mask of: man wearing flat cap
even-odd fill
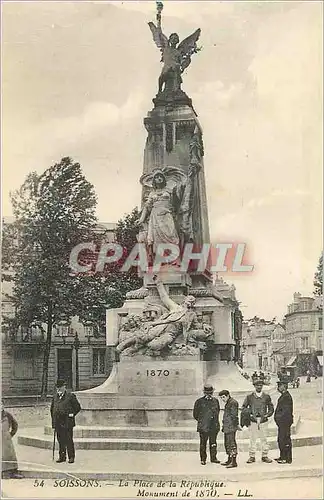
[[[81,407],[75,395],[67,391],[65,380],[59,379],[56,384],[56,393],[53,397],[50,410],[52,421],[52,428],[55,429],[59,445],[59,457],[57,463],[65,462],[67,457],[69,463],[74,463],[75,457],[75,450],[73,440],[73,428],[75,425],[75,417],[81,409]]]
[[[274,414],[274,407],[271,400],[271,397],[267,394],[263,392],[263,382],[261,378],[256,378],[253,383],[255,391],[247,396],[244,401],[242,407],[242,411],[250,410],[250,424],[249,428],[250,432],[250,443],[248,464],[255,462],[256,446],[257,439],[259,438],[261,443],[262,462],[271,463],[272,461],[268,456],[269,446],[267,441],[268,427],[268,419]]]
[[[283,464],[292,464],[292,453],[291,430],[291,426],[293,422],[293,400],[291,395],[288,391],[288,383],[283,380],[279,380],[277,383],[280,394],[274,415],[274,419],[278,429],[278,446],[280,451],[280,455],[276,462]]]
[[[193,411],[193,416],[197,423],[197,432],[199,432],[200,440],[200,459],[202,465],[206,465],[207,454],[206,449],[208,440],[209,440],[210,460],[213,463],[221,463],[217,458],[217,436],[220,429],[219,418],[220,406],[218,400],[213,396],[214,388],[210,385],[205,385],[203,390],[204,392],[204,396],[196,400]]]

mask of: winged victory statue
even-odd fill
[[[163,91],[170,92],[176,92],[180,90],[182,81],[181,75],[191,62],[191,56],[202,49],[196,45],[201,33],[200,28],[181,42],[177,33],[173,33],[168,37],[162,32],[161,23],[161,13],[163,9],[163,2],[157,2],[157,26],[152,22],[148,22],[155,43],[160,50],[162,55],[161,62],[164,63],[158,83],[158,94]]]

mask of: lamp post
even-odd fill
[[[77,392],[79,389],[79,355],[78,350],[79,352],[80,342],[78,337],[78,333],[76,331],[74,338],[73,346],[75,350],[75,367],[76,375],[75,388]]]

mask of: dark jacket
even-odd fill
[[[222,431],[225,433],[229,433],[236,432],[239,424],[238,413],[238,403],[234,398],[230,397],[225,405],[223,417],[223,424]]]
[[[240,425],[242,428],[246,426],[247,427],[249,427],[251,423],[251,412],[250,408],[242,408],[240,418]]]
[[[250,418],[251,422],[257,422],[257,418],[260,418],[260,423],[263,423],[269,420],[267,419],[272,416],[274,412],[274,407],[272,403],[271,399],[269,395],[265,393],[263,393],[261,398],[258,398],[254,393],[250,393],[245,399],[242,406],[242,409],[250,409]]]
[[[210,399],[208,399],[204,396],[196,400],[194,407],[193,414],[194,419],[197,420],[197,432],[219,432],[220,427],[219,420],[220,405],[217,399],[213,397]]]
[[[17,432],[18,428],[18,424],[15,418],[10,413],[5,410],[3,410],[2,413],[2,419],[3,421],[6,417],[8,419],[9,427],[9,432],[12,438],[13,437],[14,437]]]
[[[293,400],[291,394],[287,391],[279,397],[274,415],[274,419],[278,427],[279,426],[288,426],[292,425],[293,421]]]
[[[81,407],[75,395],[66,391],[62,398],[60,399],[58,394],[54,395],[52,400],[51,407],[52,428],[64,427],[65,428],[71,428],[75,426],[75,415],[77,415],[81,409]]]

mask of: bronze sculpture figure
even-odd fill
[[[153,40],[162,53],[161,63],[162,61],[164,64],[161,74],[159,78],[158,93],[160,93],[164,90],[167,92],[176,92],[180,90],[182,81],[181,75],[191,62],[191,56],[199,51],[201,49],[196,45],[202,30],[198,29],[196,31],[181,42],[177,33],[173,33],[168,37],[162,32],[161,21],[161,14],[163,7],[162,2],[157,2],[157,26],[152,22],[148,23],[153,36]]]

